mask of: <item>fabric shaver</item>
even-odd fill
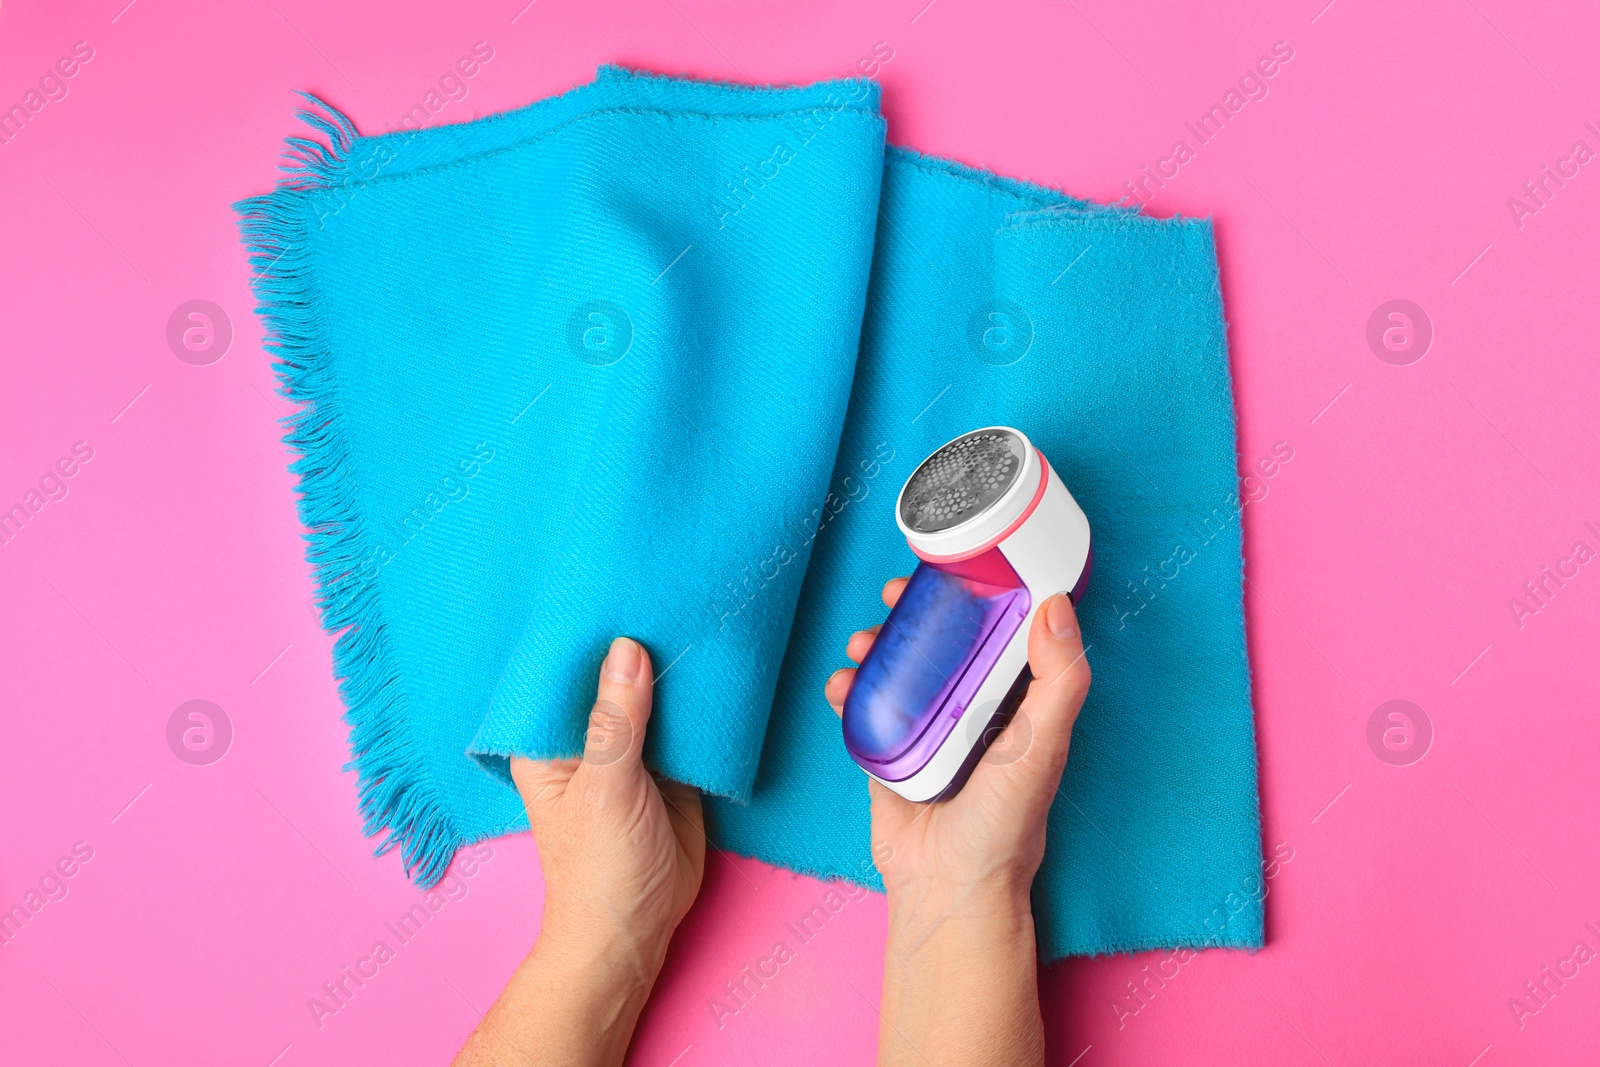
[[[1032,677],[1027,664],[1028,637],[1034,613],[1052,595],[1066,591],[1076,606],[1088,582],[1092,566],[1091,534],[1086,516],[1043,456],[1017,429],[996,425],[964,434],[938,448],[911,474],[896,500],[896,520],[919,562],[856,674],[843,708],[843,735],[850,755],[870,776],[911,801],[943,800],[955,794],[1015,712]]]

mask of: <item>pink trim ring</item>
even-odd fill
[[[957,554],[940,556],[919,551],[915,545],[907,542],[914,554],[927,562],[945,564],[967,560],[991,550],[1017,530],[1032,514],[1044,496],[1048,483],[1051,469],[1043,453],[1035,450],[1040,462],[1041,470],[1039,483],[1035,493],[1024,511],[1000,533],[975,549]]]

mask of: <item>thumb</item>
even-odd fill
[[[1065,761],[1073,725],[1089,689],[1091,674],[1077,619],[1069,595],[1060,593],[1049,598],[1037,613],[1029,634],[1029,666],[1033,677],[1018,714],[1027,716],[1040,754],[1058,773]]]
[[[653,674],[648,654],[638,642],[626,637],[618,637],[612,642],[600,671],[597,699],[590,713],[582,762],[578,772],[592,779],[625,781],[642,772],[642,748],[652,708]]]
[[[1047,795],[1056,789],[1066,761],[1072,729],[1090,684],[1090,673],[1077,621],[1069,597],[1063,593],[1050,597],[1036,612],[1028,637],[1028,662],[1032,679],[1018,711],[974,771],[972,778],[1012,798],[1018,795]]]

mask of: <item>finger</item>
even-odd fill
[[[852,634],[847,643],[846,653],[851,660],[859,664],[863,660],[873,644],[877,635],[881,629],[881,624]]]
[[[909,577],[900,577],[891,580],[884,585],[881,595],[884,603],[892,609],[896,605],[908,582]]]
[[[1029,663],[1034,676],[1056,700],[1054,705],[1067,710],[1074,716],[1087,693],[1091,678],[1078,621],[1069,596],[1065,593],[1058,593],[1050,598],[1037,614],[1029,635]],[[1029,698],[1033,697],[1038,686],[1030,686]]]
[[[1050,597],[1037,613],[1029,634],[1029,666],[1034,676],[1019,711],[1026,714],[1034,746],[1046,759],[1045,764],[1064,763],[1073,725],[1089,688],[1091,676],[1079,626],[1069,597],[1062,593]]]
[[[705,829],[703,806],[700,791],[693,786],[663,778],[657,778],[656,783],[664,801],[669,819],[673,826],[675,835],[697,869],[703,867],[707,839]]]
[[[824,696],[828,703],[836,713],[842,716],[844,703],[856,672],[854,668],[845,668],[834,672],[825,684]]]
[[[1073,725],[1088,691],[1091,675],[1075,614],[1067,594],[1056,594],[1037,611],[1029,633],[1029,668],[1034,677],[1015,716],[990,748],[995,757],[983,759],[973,773],[974,779],[1008,780],[1031,791],[1055,789],[1066,761]]]
[[[612,642],[600,671],[597,698],[589,717],[582,768],[592,774],[615,771],[642,772],[641,753],[652,706],[652,671],[648,655],[639,643],[625,637],[618,637]]]
[[[531,820],[540,806],[560,797],[580,763],[579,759],[533,760],[514,755],[510,760],[511,775]]]

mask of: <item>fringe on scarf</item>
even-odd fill
[[[425,889],[442,878],[461,839],[423,767],[421,753],[406,727],[406,698],[388,635],[378,591],[379,550],[364,530],[338,386],[311,271],[309,236],[360,191],[362,182],[352,176],[351,153],[360,135],[347,116],[313,95],[301,93],[308,103],[296,115],[323,139],[288,136],[280,166],[285,175],[271,193],[235,203],[264,329],[264,348],[273,355],[279,393],[301,407],[283,420],[286,442],[297,456],[289,468],[297,475],[298,513],[306,529],[307,559],[314,569],[322,626],[336,637],[332,662],[350,733],[351,760],[344,768],[358,771],[360,808],[367,837],[383,834],[376,856],[399,847],[406,874]]]

